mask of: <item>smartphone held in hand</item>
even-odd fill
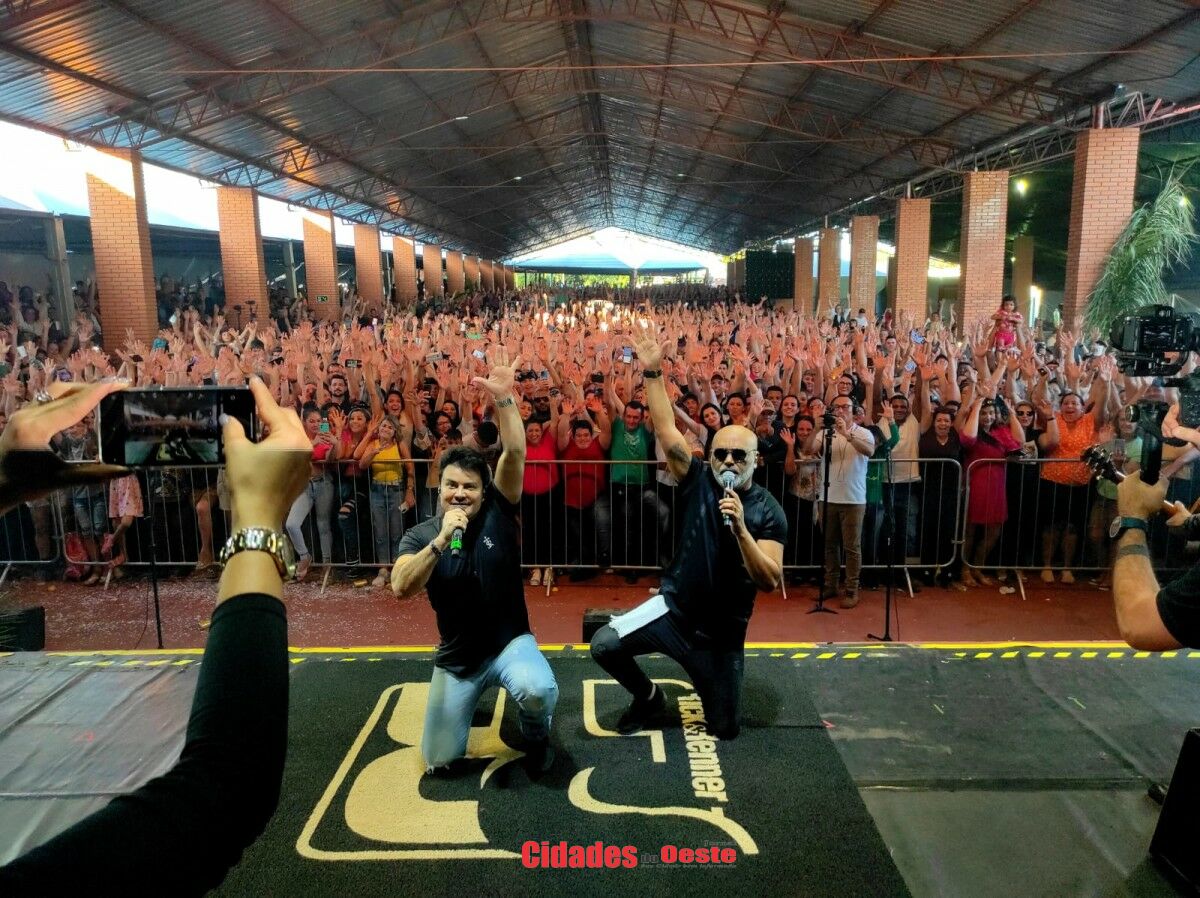
[[[251,440],[257,436],[257,418],[254,397],[248,387],[205,387],[167,388],[157,387],[116,392],[105,397],[99,405],[99,422],[101,437],[101,459],[106,463],[135,468],[226,463],[220,418],[223,413],[239,420]]]

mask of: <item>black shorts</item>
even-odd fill
[[[1080,532],[1087,526],[1093,494],[1091,485],[1065,485],[1042,479],[1039,506],[1043,523],[1059,526],[1068,525]]]

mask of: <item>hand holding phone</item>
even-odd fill
[[[100,404],[101,459],[108,463],[137,468],[163,466],[225,464],[225,450],[221,416],[227,415],[240,421],[247,435],[253,438],[257,432],[254,396],[247,387],[201,387],[171,388],[156,387],[147,389],[127,390],[107,395]]]

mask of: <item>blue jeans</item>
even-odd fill
[[[285,527],[296,551],[299,556],[310,556],[305,538],[303,525],[310,513],[315,510],[314,515],[320,543],[322,561],[327,564],[332,561],[333,534],[332,529],[332,515],[334,500],[334,486],[327,476],[316,479],[311,479],[304,490],[293,503],[286,520]]]
[[[370,503],[372,526],[376,563],[381,565],[393,562],[398,554],[399,543],[404,531],[402,506],[406,487],[402,484],[395,484],[372,482],[370,486]]]
[[[486,662],[470,677],[461,678],[439,667],[435,667],[431,682],[422,740],[422,753],[430,768],[443,766],[465,755],[474,710],[483,692],[492,685],[500,685],[518,704],[520,729],[525,738],[535,741],[548,738],[558,695],[558,686],[548,663],[539,650],[533,635],[527,633],[515,638],[494,658]]]

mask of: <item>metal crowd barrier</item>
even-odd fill
[[[893,509],[892,567],[907,579],[915,572],[952,574],[962,562],[971,570],[1050,571],[1095,571],[1108,567],[1107,529],[1116,505],[1099,494],[1095,483],[1064,490],[1042,477],[1048,466],[1066,467],[1077,462],[1041,459],[976,461],[966,471],[954,460],[894,458],[892,471],[916,464],[919,481],[891,483],[881,476],[885,501],[866,505],[860,545],[862,570],[871,578],[888,568],[885,508]],[[14,566],[62,566],[66,561],[108,576],[109,559],[100,555],[104,536],[119,528],[124,534],[110,552],[135,569],[154,563],[163,575],[206,568],[222,545],[229,531],[229,500],[219,467],[146,468],[123,482],[59,492],[42,503],[20,506],[0,519],[0,585]],[[674,555],[682,525],[678,491],[657,462],[529,460],[521,506],[521,566],[527,570],[569,571],[582,580],[594,572],[612,570],[634,576],[661,570]],[[344,463],[331,464],[310,483],[288,516],[287,529],[298,551],[309,553],[326,586],[333,570],[375,571],[391,566],[405,531],[439,512],[435,462],[415,458],[414,508],[404,509],[405,488],[382,486]],[[820,576],[822,462],[802,459],[793,475],[769,466],[761,470],[763,485],[781,502],[789,526],[783,564],[788,577]],[[1156,519],[1149,538],[1156,569],[1185,565],[1178,535]],[[81,535],[88,558],[67,558],[63,549],[71,533]],[[1191,478],[1173,480],[1169,498],[1192,501]],[[121,500],[131,493],[142,513],[120,523]],[[1076,534],[1074,544],[1042,543],[1070,523]],[[1056,551],[1047,564],[1043,551],[1048,545]],[[886,462],[870,461],[880,475]]]
[[[1108,528],[1116,515],[1115,486],[1090,479],[1085,483],[1070,483],[1091,474],[1079,459],[1030,458],[1026,459],[978,459],[968,467],[963,534],[965,565],[973,570],[1028,571],[1048,572],[1057,581],[1064,572],[1100,573],[1110,569],[1113,551]],[[1190,566],[1185,559],[1184,535],[1166,526],[1161,516],[1152,521],[1147,539],[1154,569],[1176,572]],[[1197,497],[1190,464],[1169,482],[1168,501],[1178,499],[1188,505]],[[1016,577],[1024,595],[1021,574]]]

